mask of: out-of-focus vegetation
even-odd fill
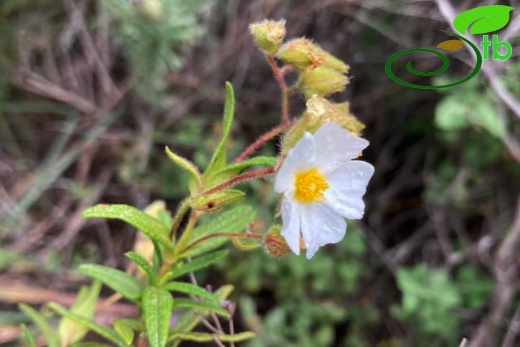
[[[349,101],[352,112],[368,126],[362,134],[371,143],[363,158],[377,168],[366,198],[365,219],[350,225],[346,240],[320,251],[311,261],[291,255],[276,261],[262,252],[235,252],[202,278],[215,289],[227,281],[237,287],[231,299],[237,303],[236,331],[253,330],[258,336],[248,346],[415,346],[458,346],[465,336],[473,347],[512,347],[520,344],[519,252],[520,246],[520,140],[519,117],[514,108],[520,98],[520,62],[518,58],[518,9],[513,12],[512,21],[502,33],[516,50],[509,61],[486,62],[494,71],[440,92],[405,88],[388,79],[383,68],[389,55],[406,48],[433,47],[445,38],[439,29],[448,29],[450,20],[439,9],[447,1],[371,1],[361,0],[305,1],[150,1],[158,7],[142,6],[145,1],[3,0],[0,4],[0,198],[0,343],[20,345],[20,324],[30,322],[16,307],[20,302],[38,307],[51,300],[70,306],[79,287],[88,281],[75,270],[85,261],[126,268],[124,253],[134,247],[134,230],[116,222],[82,220],[81,211],[99,201],[126,203],[143,208],[156,199],[165,199],[172,210],[183,195],[185,177],[163,158],[165,144],[203,166],[208,162],[219,134],[224,81],[229,80],[236,90],[238,126],[234,127],[229,152],[237,154],[238,144],[247,144],[275,124],[279,116],[279,91],[260,54],[254,48],[247,31],[248,23],[265,18],[286,18],[290,36],[310,36],[351,66],[349,91],[336,98]],[[259,218],[250,228],[264,231],[277,201],[270,182],[256,182],[248,187]],[[122,301],[96,314],[96,321],[106,324],[137,313]],[[443,79],[467,74],[472,57],[463,49],[450,55],[451,65]],[[456,13],[485,3],[477,0],[448,4]],[[425,58],[418,61],[420,69],[434,71],[438,60]],[[510,104],[493,84],[498,83],[514,97]],[[274,147],[261,150],[273,155]],[[301,101],[294,97],[295,111]],[[427,82],[444,84],[433,78]]]

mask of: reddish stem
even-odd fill
[[[248,172],[235,177],[223,183],[201,193],[197,196],[202,196],[211,194],[231,187],[239,183],[243,182],[247,180],[264,176],[274,173],[276,171],[276,167],[271,167],[266,169]]]
[[[184,248],[181,252],[181,254],[186,252],[194,247],[199,244],[209,239],[216,237],[238,238],[260,240],[262,239],[262,235],[248,233],[244,234],[232,233],[227,233],[221,232],[223,233],[214,233],[198,239]]]
[[[290,125],[289,109],[288,108],[289,90],[284,78],[284,72],[289,69],[284,67],[283,68],[279,68],[275,61],[274,57],[266,55],[267,62],[271,69],[282,91],[282,124],[286,125]]]
[[[273,56],[266,56],[267,61],[273,72],[275,78],[279,84],[282,90],[287,89],[287,85],[284,79],[283,72],[283,70],[278,67]]]
[[[246,159],[249,155],[260,147],[265,143],[280,134],[288,126],[284,124],[280,124],[274,128],[264,134],[253,143],[250,145],[236,158],[234,162],[238,163]]]

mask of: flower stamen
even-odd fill
[[[316,202],[323,201],[324,197],[323,193],[329,186],[324,176],[320,173],[316,167],[309,170],[302,172],[296,174],[294,181],[294,198],[298,201],[302,203],[308,204],[312,202]]]

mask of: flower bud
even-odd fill
[[[281,230],[281,226],[275,225],[270,228],[267,234],[264,239],[264,247],[267,253],[275,258],[281,258],[291,251],[284,238],[280,235]]]
[[[250,24],[249,29],[256,45],[266,54],[271,55],[275,55],[278,51],[285,37],[286,32],[285,25],[285,20],[274,21],[270,20],[264,20],[264,21],[257,23]]]
[[[162,22],[164,18],[162,5],[159,0],[133,0],[133,2],[140,13],[150,20],[157,22]]]
[[[191,197],[190,204],[193,210],[205,212],[214,212],[225,206],[236,202],[245,197],[245,193],[237,190],[227,189],[228,190],[219,191],[208,195],[204,195],[192,198]]]
[[[310,70],[322,66],[330,68],[342,74],[348,73],[349,66],[309,40],[304,38],[298,38],[288,42],[281,47],[277,55],[279,59],[301,71]]]
[[[323,123],[330,122],[335,122],[354,136],[358,136],[365,126],[354,116],[349,111],[349,104],[346,102],[338,104],[332,103],[322,97],[314,96],[306,102],[306,111],[302,116],[285,135],[282,142],[282,149],[281,154],[286,155],[291,148],[302,138],[305,132],[314,133]]]
[[[322,66],[309,71],[305,71],[300,74],[299,86],[306,98],[309,99],[314,95],[321,96],[325,96],[334,93],[343,91],[348,83],[347,77],[338,71],[328,67]]]

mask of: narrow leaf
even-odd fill
[[[165,347],[167,340],[170,321],[173,305],[173,299],[170,293],[165,289],[153,287],[148,287],[143,294],[143,307],[148,343],[149,341],[151,347]]]
[[[100,218],[119,219],[135,227],[151,239],[158,242],[166,247],[171,247],[171,244],[168,238],[169,230],[165,225],[149,215],[131,206],[122,204],[99,204],[83,211],[82,216],[84,218]]]
[[[192,235],[188,243],[189,244],[208,235],[219,232],[232,233],[243,233],[256,218],[256,211],[251,206],[245,205],[239,205],[217,215],[209,215],[203,223],[192,231]],[[223,237],[215,237],[209,239],[189,250],[181,255],[182,257],[193,256],[213,250],[225,244],[230,239]]]
[[[231,131],[233,119],[234,115],[235,103],[234,93],[232,85],[228,82],[226,82],[225,89],[225,101],[223,121],[223,132],[222,137],[219,143],[208,167],[205,173],[205,177],[206,176],[212,175],[214,171],[218,171],[220,169],[225,165],[226,161],[226,157],[225,148],[229,135]]]
[[[91,287],[82,287],[79,292],[75,301],[70,310],[71,312],[92,320],[95,312],[96,304],[101,287],[101,282],[95,281]],[[63,317],[60,322],[58,328],[58,333],[59,339],[62,345],[70,345],[81,340],[84,337],[88,330],[82,325],[66,317]]]
[[[21,325],[21,327],[25,341],[29,344],[29,347],[37,347],[34,337],[31,332],[25,325]]]
[[[501,29],[507,25],[510,19],[510,13],[514,8],[509,6],[501,5],[488,5],[474,8],[461,13],[453,20],[453,25],[457,31],[464,35],[466,34],[466,30],[471,26],[470,30],[470,34],[484,34],[496,31]]]
[[[231,174],[235,175],[239,174],[248,169],[252,167],[272,167],[276,165],[277,161],[276,157],[261,156],[251,158],[243,161],[239,163],[236,163],[229,165],[222,169],[216,172],[215,175],[227,174]]]
[[[177,282],[170,282],[163,287],[170,291],[193,295],[212,303],[218,305],[219,301],[215,295],[200,287],[189,283]]]
[[[176,278],[189,273],[205,268],[219,260],[225,257],[230,252],[227,250],[221,250],[198,257],[191,261],[183,264],[179,267],[170,271],[171,275],[171,278]]]
[[[113,326],[114,330],[120,335],[127,344],[131,344],[133,341],[134,337],[134,333],[132,321],[127,319],[122,319],[114,321]]]
[[[85,326],[90,330],[101,336],[106,339],[114,343],[119,347],[128,347],[125,341],[120,337],[113,331],[107,327],[99,325],[90,319],[85,318],[69,311],[64,307],[58,304],[54,303],[50,303],[48,306],[50,309],[63,316],[67,317],[76,322]]]
[[[175,308],[189,308],[194,309],[203,313],[213,312],[226,318],[229,318],[230,316],[229,312],[219,306],[212,304],[204,302],[191,300],[190,299],[176,298],[174,305]]]
[[[115,269],[95,264],[85,264],[80,266],[79,271],[84,274],[100,281],[112,289],[116,292],[129,299],[135,302],[141,295],[142,287],[140,282],[126,273],[122,271]]]
[[[171,333],[172,332],[184,333],[189,332],[195,328],[199,323],[202,317],[208,315],[206,314],[202,315],[194,310],[190,310],[183,313],[180,317],[175,323],[171,329]],[[230,285],[225,285],[216,290],[214,294],[218,299],[219,301],[223,301],[227,299],[231,294],[234,289],[234,287]],[[175,338],[170,340],[174,341],[171,347],[178,347],[181,341],[182,340]]]
[[[244,332],[232,335],[218,334],[214,334],[198,332],[190,332],[188,333],[176,333],[172,335],[172,339],[178,339],[187,341],[200,342],[212,342],[216,338],[222,342],[242,342],[254,338],[256,335],[252,332]]]
[[[202,185],[202,179],[201,174],[196,166],[188,160],[174,153],[167,147],[165,147],[166,154],[174,163],[183,169],[189,174],[190,180],[190,191],[194,192],[199,190]]]
[[[25,304],[20,304],[19,306],[20,310],[28,316],[38,327],[42,334],[44,339],[46,342],[48,347],[59,347],[59,342],[55,334],[52,330],[50,326],[44,316],[37,311],[31,307]]]
[[[124,254],[127,258],[131,260],[142,269],[143,269],[152,283],[155,281],[156,277],[155,272],[151,264],[144,258],[138,254],[134,252],[128,252]]]

